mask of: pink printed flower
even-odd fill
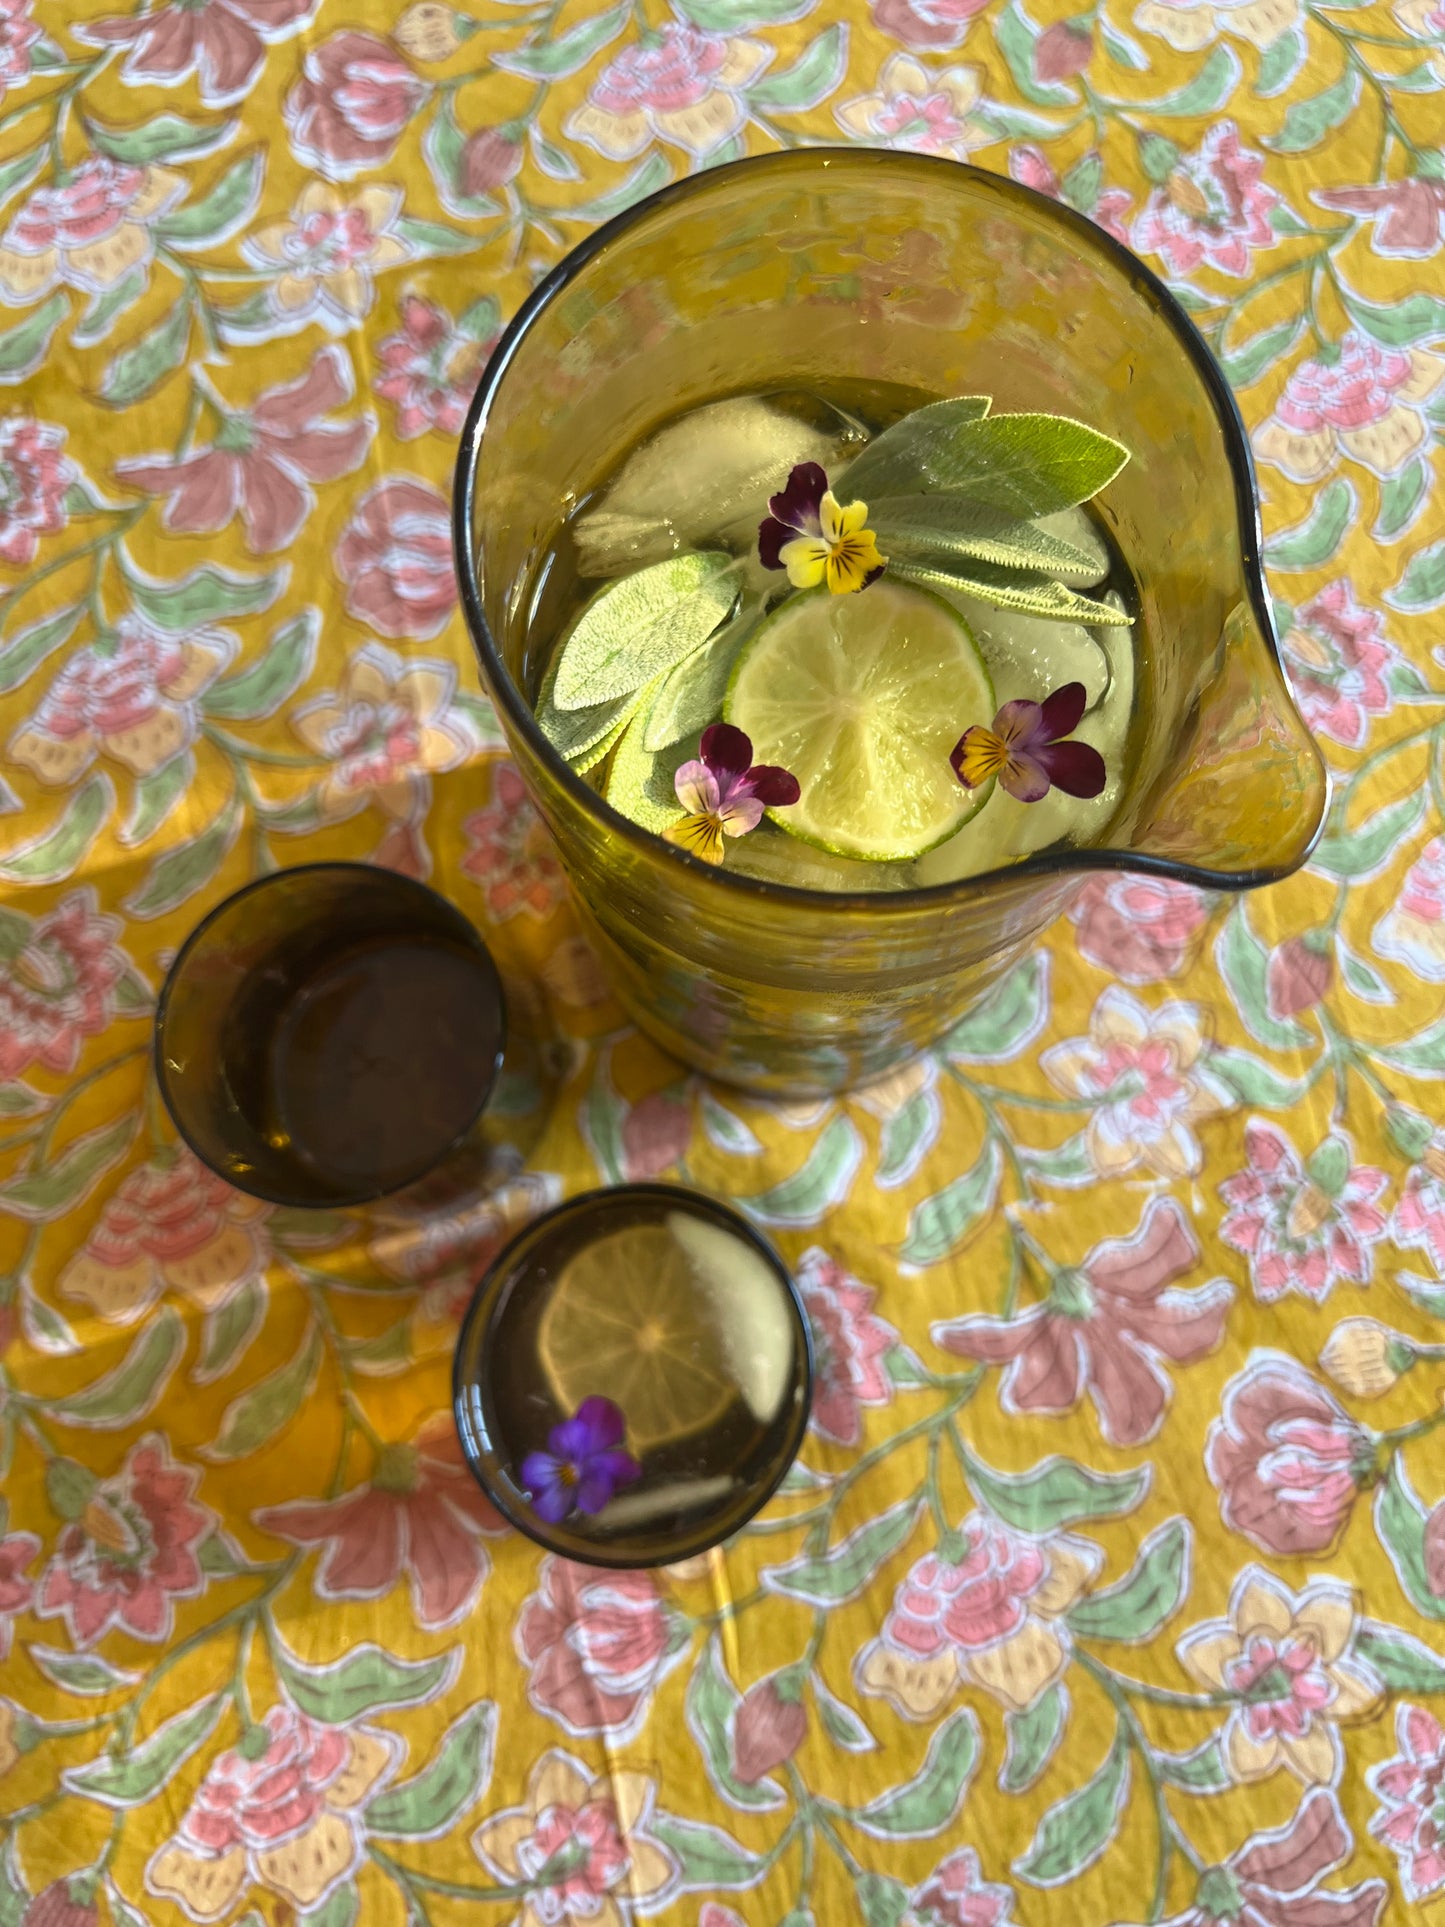
[[[185,639],[156,628],[137,612],[123,616],[110,636],[72,654],[44,696],[34,716],[20,728],[9,745],[9,757],[49,786],[69,787],[99,755],[110,757],[140,778],[147,776],[192,747],[199,729],[198,699],[234,657],[236,640],[226,632],[197,628]]]
[[[1096,1245],[1078,1269],[1056,1271],[1048,1299],[1007,1320],[977,1315],[933,1325],[933,1341],[951,1352],[991,1364],[1007,1364],[1000,1401],[1007,1412],[1061,1412],[1072,1407],[1087,1388],[1098,1413],[1102,1432],[1111,1445],[1136,1445],[1155,1435],[1173,1390],[1161,1360],[1190,1365],[1218,1347],[1234,1289],[1222,1278],[1190,1291],[1171,1287],[1200,1260],[1200,1247],[1175,1199],[1153,1200],[1133,1235]]]
[[[1161,253],[1171,274],[1187,276],[1203,264],[1229,276],[1242,277],[1251,273],[1254,254],[1276,245],[1269,213],[1281,198],[1262,178],[1264,158],[1241,147],[1238,129],[1230,120],[1212,126],[1194,152],[1182,156],[1164,183],[1154,190],[1134,225],[1131,243],[1139,253]]]
[[[1365,1777],[1380,1803],[1369,1830],[1387,1844],[1396,1856],[1399,1879],[1407,1901],[1418,1905],[1445,1887],[1445,1731],[1431,1711],[1403,1702],[1394,1711],[1398,1755],[1370,1770]]]
[[[1170,1002],[1153,1012],[1123,989],[1112,987],[1101,994],[1091,1017],[1088,1037],[1073,1038],[1045,1050],[1039,1061],[1050,1081],[1067,1096],[1090,1100],[1094,1106],[1085,1132],[1089,1161],[1100,1175],[1118,1175],[1141,1164],[1164,1177],[1177,1177],[1199,1171],[1203,1154],[1192,1127],[1199,1120],[1230,1107],[1234,1096],[1206,1069],[1204,1015],[1196,1005]]]
[[[1209,918],[1209,899],[1195,887],[1163,878],[1106,874],[1088,878],[1067,914],[1077,928],[1076,945],[1089,962],[1130,984],[1141,985],[1164,981],[1180,974],[1189,963],[1196,938]]]
[[[66,491],[80,476],[75,464],[62,452],[66,437],[66,429],[19,414],[0,419],[0,563],[23,569],[34,560],[41,536],[55,534],[65,527],[68,517],[65,502]]]
[[[1010,1711],[1023,1711],[1060,1677],[1069,1662],[1072,1641],[1063,1616],[1092,1582],[1103,1560],[1097,1545],[1064,1533],[1037,1538],[1018,1532],[985,1513],[975,1511],[960,1528],[961,1549],[955,1558],[936,1551],[916,1562],[898,1588],[881,1635],[859,1653],[854,1675],[863,1691],[885,1697],[908,1719],[932,1720],[962,1678],[986,1689]]]
[[[637,1736],[647,1719],[656,1689],[691,1649],[689,1625],[661,1598],[651,1573],[640,1571],[603,1572],[548,1555],[542,1562],[538,1590],[523,1603],[513,1635],[517,1651],[530,1670],[526,1695],[533,1708],[576,1738],[602,1737],[619,1746]]]
[[[1081,25],[1072,20],[1061,20],[1047,26],[1034,44],[1032,60],[1035,79],[1044,83],[1066,82],[1087,69],[1093,54],[1093,34],[1086,19]]]
[[[1388,1184],[1387,1174],[1373,1167],[1351,1165],[1349,1140],[1339,1133],[1326,1138],[1303,1166],[1287,1136],[1276,1126],[1255,1119],[1244,1131],[1248,1167],[1217,1187],[1229,1210],[1219,1232],[1223,1241],[1247,1256],[1256,1296],[1266,1304],[1292,1291],[1318,1303],[1324,1300],[1338,1279],[1368,1284],[1373,1272],[1372,1246],[1386,1235],[1386,1219],[1376,1202]]]
[[[169,497],[163,519],[167,529],[188,534],[213,532],[225,526],[239,510],[246,528],[247,547],[253,554],[268,553],[292,545],[316,500],[308,483],[333,481],[357,468],[370,442],[374,425],[367,417],[343,423],[322,419],[352,396],[354,389],[350,360],[335,346],[323,349],[300,378],[264,392],[247,410],[223,414],[215,442],[181,459],[128,460],[117,465],[117,474],[135,488]]]
[[[370,802],[396,823],[415,823],[424,815],[432,775],[461,765],[473,744],[454,708],[456,669],[448,662],[420,657],[401,658],[378,644],[366,644],[350,658],[337,689],[324,691],[296,712],[291,725],[302,742],[329,766],[318,790],[318,805],[326,821],[342,821]]]
[[[10,89],[22,87],[32,76],[33,50],[42,33],[40,26],[30,16],[32,0],[0,0],[0,96]]]
[[[1295,366],[1271,417],[1252,439],[1257,457],[1298,482],[1316,482],[1330,470],[1341,451],[1385,479],[1395,474],[1428,442],[1431,430],[1422,405],[1445,376],[1445,361],[1423,350],[1391,349],[1352,327],[1336,345]]]
[[[276,274],[270,298],[289,331],[316,321],[333,333],[348,333],[370,311],[375,295],[375,274],[412,258],[413,249],[395,229],[404,200],[401,188],[374,182],[361,187],[349,203],[328,183],[311,179],[297,198],[290,219],[262,227],[242,243],[242,253],[252,265]]]
[[[302,164],[330,180],[346,179],[389,160],[407,126],[431,92],[429,85],[419,78],[392,43],[365,32],[344,28],[306,51],[300,79],[286,96],[282,112],[293,152]]]
[[[1031,143],[1012,147],[1009,156],[1009,173],[1013,179],[1056,200],[1069,201],[1121,244],[1128,245],[1128,221],[1132,208],[1132,196],[1127,190],[1107,188],[1090,192],[1085,198],[1074,199],[1075,190],[1068,191],[1043,151]],[[1085,157],[1085,164],[1092,162],[1097,177],[1098,155],[1093,153]]]
[[[1429,841],[1407,871],[1395,903],[1376,924],[1372,934],[1373,948],[1382,956],[1404,963],[1421,980],[1432,983],[1445,982],[1445,835]]]
[[[1224,1523],[1269,1553],[1288,1555],[1323,1552],[1333,1545],[1348,1521],[1357,1495],[1374,1478],[1375,1436],[1354,1421],[1323,1386],[1291,1358],[1262,1351],[1226,1386],[1220,1416],[1211,1427],[1205,1455],[1206,1468],[1219,1492]]]
[[[1358,606],[1348,578],[1337,578],[1296,611],[1282,639],[1282,649],[1289,667],[1294,694],[1312,730],[1348,747],[1361,748],[1367,739],[1370,718],[1388,714],[1393,704],[1385,675],[1399,654],[1383,635],[1383,620],[1377,611]]]
[[[1372,225],[1371,251],[1385,257],[1422,259],[1435,255],[1445,237],[1445,180],[1409,177],[1391,182],[1313,191],[1312,198],[1323,207],[1367,218]]]
[[[647,1182],[660,1177],[686,1154],[692,1136],[692,1108],[668,1090],[658,1090],[645,1096],[628,1110],[621,1128],[622,1160],[627,1182]]]
[[[9,224],[0,247],[0,299],[12,305],[30,305],[62,282],[93,294],[107,291],[132,270],[149,262],[153,251],[150,224],[186,192],[183,178],[159,168],[136,166],[93,154],[77,166],[63,183],[37,188]]]
[[[874,23],[880,32],[918,51],[952,51],[962,44],[974,17],[987,8],[988,0],[870,0]]]
[[[1013,1891],[1006,1886],[984,1881],[976,1852],[968,1846],[953,1850],[911,1895],[901,1927],[1012,1927]]]
[[[880,68],[872,92],[849,99],[835,109],[836,120],[856,140],[908,151],[965,160],[973,149],[998,137],[976,111],[982,98],[980,69],[968,65],[932,73],[911,55],[894,54]]]
[[[382,338],[376,351],[382,372],[374,383],[376,393],[395,405],[395,431],[399,438],[411,440],[433,429],[449,437],[458,434],[482,370],[498,337],[498,308],[489,296],[471,305],[455,323],[442,307],[409,293],[401,302],[401,332]]]
[[[813,1336],[815,1380],[810,1427],[828,1440],[853,1448],[862,1440],[862,1408],[890,1405],[895,1391],[885,1365],[886,1354],[899,1342],[897,1331],[873,1314],[876,1292],[856,1279],[820,1247],[809,1247],[795,1268],[795,1281],[802,1296]]]
[[[621,1927],[635,1918],[634,1907],[651,1913],[662,1904],[677,1882],[677,1863],[649,1833],[656,1789],[643,1774],[611,1766],[595,1778],[567,1754],[553,1749],[540,1758],[530,1774],[525,1805],[489,1817],[475,1831],[471,1840],[478,1857],[497,1880],[527,1888],[527,1908],[539,1923],[591,1922],[596,1927]]]
[[[1391,1225],[1391,1234],[1396,1244],[1405,1249],[1416,1248],[1428,1251],[1440,1276],[1445,1279],[1445,1130],[1437,1130],[1407,1174],[1404,1189],[1395,1207]]]
[[[358,1869],[365,1849],[365,1807],[397,1770],[404,1746],[396,1735],[359,1723],[343,1728],[320,1724],[280,1703],[212,1763],[175,1835],[154,1853],[145,1872],[149,1892],[178,1903],[192,1920],[208,1924],[229,1913],[252,1884],[304,1913],[316,1908]]]
[[[45,1070],[65,1074],[75,1069],[83,1041],[106,1030],[115,1017],[115,989],[132,966],[115,941],[122,927],[120,917],[98,913],[96,891],[90,884],[71,892],[41,917],[31,919],[15,908],[8,909],[0,949],[0,1083],[16,1079],[37,1062]]]
[[[469,848],[461,867],[484,889],[490,915],[498,922],[522,914],[545,920],[567,894],[565,880],[549,831],[532,805],[514,765],[501,761],[494,763],[490,806],[472,815],[463,825]]]
[[[656,139],[666,140],[701,159],[740,132],[750,116],[744,90],[772,60],[772,49],[754,40],[708,33],[685,22],[671,21],[615,56],[592,85],[587,101],[568,118],[564,131],[612,160],[634,159]]]
[[[665,838],[711,865],[720,865],[724,859],[727,838],[747,834],[760,824],[765,809],[791,806],[800,799],[798,779],[779,766],[752,764],[752,741],[738,728],[720,721],[702,732],[699,758],[681,764],[674,777],[675,793],[684,815],[665,829]]]
[[[1445,57],[1438,50],[1445,46],[1445,4],[1440,0],[1396,0],[1391,9],[1394,19],[1407,34],[1426,43],[1435,52],[1426,54],[1438,76],[1445,79]]]
[[[1263,1779],[1283,1765],[1307,1786],[1335,1784],[1344,1755],[1337,1726],[1369,1717],[1378,1709],[1385,1689],[1372,1666],[1354,1650],[1360,1623],[1357,1600],[1349,1587],[1333,1579],[1318,1579],[1297,1595],[1264,1569],[1252,1565],[1240,1574],[1231,1593],[1228,1619],[1203,1622],[1181,1639],[1176,1650],[1182,1665],[1208,1693],[1229,1695],[1234,1701],[1224,1730],[1223,1757],[1231,1779],[1241,1784]]]
[[[347,589],[346,610],[387,638],[432,639],[446,626],[457,600],[447,502],[431,485],[402,476],[390,476],[364,495],[335,549],[335,568]]]
[[[60,1274],[61,1294],[82,1301],[106,1321],[125,1324],[137,1319],[167,1289],[176,1291],[210,1312],[246,1285],[262,1280],[271,1247],[263,1225],[271,1208],[240,1193],[205,1168],[189,1150],[175,1148],[163,1152],[125,1177],[82,1247]]]
[[[1313,930],[1284,941],[1270,955],[1266,983],[1268,1011],[1277,1019],[1290,1018],[1317,1006],[1329,994],[1334,978],[1333,942],[1326,930]]]
[[[174,1465],[165,1440],[152,1434],[132,1447],[119,1473],[92,1486],[81,1510],[61,1528],[51,1560],[42,1574],[35,1609],[41,1617],[63,1617],[73,1643],[88,1647],[113,1625],[153,1645],[169,1641],[174,1626],[174,1600],[199,1597],[208,1582],[195,1550],[216,1522],[210,1510],[191,1501],[200,1473]]]
[[[97,18],[71,27],[77,39],[92,45],[128,44],[131,48],[122,74],[129,85],[177,85],[193,72],[199,72],[201,99],[208,108],[231,106],[247,96],[264,60],[266,45],[287,37],[309,22],[320,0],[172,0],[144,14]]]
[[[32,1603],[35,1582],[24,1574],[42,1548],[39,1538],[28,1532],[6,1533],[9,1509],[0,1497],[0,1663],[8,1658],[12,1646],[14,1620],[28,1611]]]
[[[808,1714],[802,1702],[802,1685],[792,1668],[785,1672],[766,1676],[749,1687],[737,1709],[733,1725],[732,1760],[736,1776],[746,1785],[755,1785],[793,1757],[808,1734]]]
[[[257,1525],[294,1545],[324,1548],[313,1583],[318,1599],[380,1599],[407,1576],[416,1620],[429,1632],[455,1625],[474,1608],[490,1564],[480,1537],[499,1534],[505,1525],[469,1473],[450,1414],[428,1420],[410,1443],[387,1445],[368,1483],[329,1501],[296,1501],[260,1509],[252,1515]]]
[[[1326,1875],[1350,1863],[1356,1848],[1334,1793],[1315,1786],[1281,1828],[1255,1834],[1226,1862],[1207,1867],[1200,1875],[1191,1906],[1170,1918],[1170,1927],[1302,1927],[1376,1927],[1388,1898],[1387,1883],[1372,1877],[1346,1891],[1320,1885]]]

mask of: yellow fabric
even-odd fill
[[[1285,1918],[1285,1893],[1338,1894],[1331,1921],[1413,1918],[1445,1884],[1430,1767],[1442,1751],[1445,1491],[1435,1447],[1445,1310],[1445,852],[1442,163],[1445,14],[1434,0],[1306,12],[1296,0],[1114,0],[1071,17],[1053,0],[712,0],[448,5],[442,0],[164,0],[130,17],[112,0],[7,0],[0,8],[0,480],[0,881],[0,1465],[0,1921],[409,1921],[663,1918],[668,1924],[1127,1921]],[[1310,870],[1243,905],[1105,877],[940,1057],[844,1101],[789,1108],[700,1087],[619,1023],[477,687],[449,576],[445,513],[457,416],[503,315],[617,197],[775,143],[851,138],[926,147],[1068,194],[1173,280],[1226,362],[1256,440],[1278,618],[1297,691],[1337,776],[1335,817]],[[662,1170],[743,1201],[800,1271],[819,1332],[822,1383],[802,1475],[722,1557],[651,1577],[595,1580],[546,1562],[481,1507],[450,1447],[447,1359],[468,1279],[508,1227],[563,1191]],[[484,929],[509,977],[578,1047],[528,1164],[470,1222],[309,1224],[226,1192],[178,1154],[146,1070],[151,1007],[169,957],[208,906],[270,865],[365,857],[429,875]],[[1015,1302],[1038,1326],[963,1325]]]

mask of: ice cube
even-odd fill
[[[1035,519],[1034,525],[1042,532],[1083,552],[1091,558],[1091,567],[1087,570],[1056,570],[1057,578],[1075,588],[1091,587],[1101,583],[1109,573],[1111,562],[1108,549],[1093,518],[1081,507],[1073,507]]]
[[[791,468],[801,462],[818,462],[831,473],[865,442],[865,435],[852,420],[815,396],[793,392],[740,397],[701,406],[668,423],[634,450],[603,494],[571,523],[581,577],[607,576],[647,565],[677,551],[716,544],[737,549],[752,544],[756,526],[767,513],[767,498],[785,487]]]
[[[1109,681],[1109,658],[1091,630],[1079,624],[1037,617],[960,594],[948,598],[964,617],[988,665],[999,704],[1018,698],[1041,701],[1051,692],[1073,681],[1083,682],[1087,693],[1087,708],[1091,709],[1101,700]]]

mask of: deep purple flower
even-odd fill
[[[854,593],[865,588],[882,573],[887,561],[878,551],[874,533],[866,527],[867,505],[861,501],[841,506],[829,488],[827,475],[818,463],[802,463],[792,469],[785,489],[769,499],[770,515],[759,524],[759,557],[766,569],[786,569],[791,585],[801,589],[825,583],[832,594]]]
[[[1086,704],[1086,689],[1082,682],[1068,683],[1047,697],[1042,705],[1026,699],[1016,699],[1001,706],[990,729],[975,724],[962,735],[949,760],[963,787],[973,790],[996,776],[1004,790],[1020,802],[1038,802],[1053,786],[1077,798],[1093,798],[1103,791],[1107,773],[1100,753],[1087,744],[1063,741],[1080,723]]]
[[[634,1483],[643,1475],[641,1466],[622,1446],[625,1429],[624,1414],[614,1402],[600,1395],[586,1398],[572,1417],[553,1427],[548,1435],[548,1450],[528,1453],[520,1468],[520,1478],[539,1517],[555,1525],[575,1510],[591,1515],[601,1512],[619,1487]]]
[[[752,765],[752,743],[744,731],[725,723],[714,724],[703,733],[700,743],[700,758],[680,766],[674,780],[677,799],[687,813],[665,831],[666,838],[710,863],[719,865],[724,859],[725,836],[740,836],[757,827],[765,808],[784,807],[798,802],[801,792],[796,777],[778,766]]]

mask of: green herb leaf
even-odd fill
[[[1046,575],[1026,570],[997,567],[985,561],[961,558],[945,568],[899,557],[890,559],[889,571],[903,580],[948,593],[970,595],[995,606],[1006,607],[1051,620],[1068,621],[1093,626],[1129,626],[1133,620],[1122,608],[1081,595]]]
[[[656,753],[647,749],[645,739],[650,710],[662,683],[658,677],[647,685],[624,732],[619,737],[606,788],[606,799],[618,812],[647,829],[660,834],[684,813],[677,799],[674,780],[677,769],[695,754],[695,745],[687,741],[674,742],[668,749]]]
[[[840,477],[834,491],[840,501],[902,494],[916,488],[921,479],[931,479],[935,463],[945,460],[959,429],[985,418],[991,405],[989,396],[965,396],[940,401],[913,411],[871,440]]]
[[[607,586],[587,605],[562,646],[553,699],[562,709],[578,709],[612,701],[637,689],[677,663],[707,639],[727,613],[736,597],[735,565],[730,557],[710,551],[675,556]]]
[[[1029,519],[1079,504],[1092,498],[1117,475],[1130,457],[1126,447],[1085,424],[1061,416],[1026,412],[990,417],[964,424],[928,463],[924,475],[933,488],[959,494]]]
[[[570,709],[559,709],[554,698],[560,655],[553,658],[540,690],[535,713],[540,728],[557,752],[581,771],[591,767],[609,751],[628,724],[643,697],[638,689],[614,700]]]
[[[702,649],[683,659],[663,679],[647,713],[643,741],[648,751],[664,750],[682,739],[692,739],[723,716],[723,698],[740,651],[755,625],[755,613],[733,619],[706,642]]]
[[[972,558],[1003,569],[1032,571],[1053,577],[1074,574],[1090,577],[1096,572],[1094,560],[1082,550],[1041,531],[1031,522],[1002,512],[987,504],[943,496],[916,495],[884,498],[869,506],[869,523],[890,559],[896,552],[928,562],[936,558]]]

